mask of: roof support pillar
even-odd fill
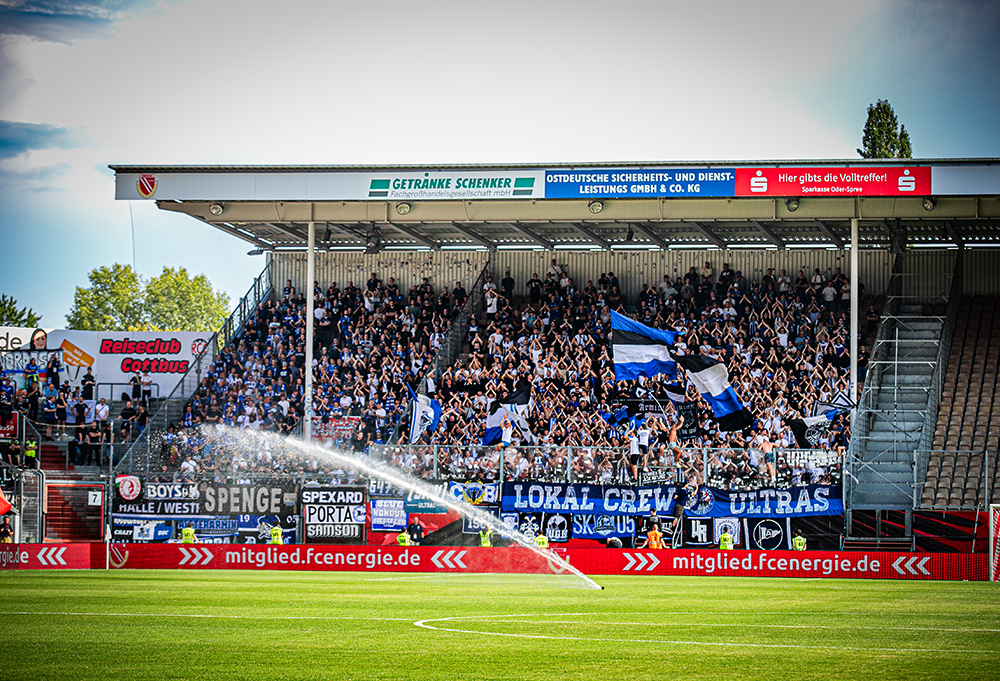
[[[304,383],[304,408],[302,438],[307,445],[311,442],[311,429],[313,397],[312,393],[313,375],[312,369],[315,295],[314,289],[315,273],[315,222],[311,221],[308,224],[307,274],[306,291],[306,321]]]

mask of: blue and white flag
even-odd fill
[[[611,311],[612,338],[612,347],[616,381],[630,380],[664,374],[676,379],[677,365],[670,355],[670,349],[675,343],[677,333],[648,327],[616,312]]]
[[[442,410],[439,402],[425,395],[417,395],[408,387],[413,405],[409,442],[414,444],[424,432],[436,430],[439,424]]]
[[[704,399],[712,409],[714,417],[722,431],[738,431],[749,427],[753,422],[753,417],[740,400],[729,383],[728,371],[724,363],[711,357],[700,355],[675,355],[676,362],[687,372],[689,378]]]
[[[483,439],[483,445],[495,444],[502,441],[505,420],[509,422],[509,428],[517,427],[521,432],[522,436],[527,444],[534,444],[536,440],[527,423],[526,416],[533,404],[533,400],[531,396],[531,383],[526,383],[509,395],[493,402],[489,408],[489,414],[485,422],[486,428]]]

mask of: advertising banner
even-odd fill
[[[720,551],[716,549],[684,549],[678,550],[561,548],[554,552],[587,575],[660,575],[935,580],[984,581],[987,577],[987,554],[805,551]],[[526,548],[354,546],[228,546],[168,544],[112,545],[111,567],[129,569],[183,569],[316,570],[375,572],[467,573],[525,573],[550,574],[566,571],[562,565]],[[106,544],[74,544],[0,547],[0,567],[13,565],[17,568],[50,567],[37,560],[38,551],[46,551],[46,564],[53,548],[70,547],[62,556],[67,563],[82,548],[92,551],[90,560],[80,560],[78,567],[104,567]]]
[[[40,370],[45,370],[52,355],[58,355],[62,365],[58,382],[70,381],[71,387],[80,387],[88,367],[92,367],[96,381],[101,384],[120,384],[115,386],[99,386],[94,398],[118,396],[122,392],[131,393],[129,382],[136,372],[149,372],[153,384],[152,397],[166,397],[206,346],[210,335],[202,332],[99,332],[46,328],[0,327],[0,365],[5,376],[12,377],[23,388],[23,373],[29,359],[34,359]],[[26,350],[30,352],[9,353],[4,350]],[[45,372],[44,380],[50,379]]]
[[[875,167],[871,166],[853,167],[822,167],[806,168],[794,166],[781,168],[736,168],[735,196],[778,196],[787,197],[832,196],[922,196],[931,194],[931,167]]]
[[[402,499],[374,499],[370,501],[371,509],[371,531],[376,532],[399,532],[407,527],[407,513]]]
[[[262,200],[266,201],[399,199],[440,200],[484,199],[544,199],[544,176],[542,170],[470,169],[464,170],[387,170],[375,173],[341,172],[324,172],[190,173],[116,173],[116,200]]]
[[[113,535],[117,541],[155,542],[176,539],[176,524],[183,526],[192,523],[200,541],[221,543],[254,542],[269,538],[268,534],[260,535],[262,526],[266,532],[276,524],[281,524],[287,541],[294,541],[298,514],[298,486],[287,480],[249,485],[220,485],[209,483],[150,482],[134,475],[119,475],[115,480],[115,491],[112,497]]]
[[[499,500],[499,483],[492,483],[470,482],[463,483],[457,482],[449,482],[449,494],[457,500],[476,505],[481,504],[496,504]]]
[[[575,538],[586,539],[606,539],[614,537],[634,537],[636,530],[636,525],[634,516],[621,516],[582,514],[575,514],[573,518],[572,534]]]
[[[302,489],[300,495],[303,523],[303,542],[308,543],[356,543],[363,540],[366,520],[365,487],[360,486],[320,487]]]
[[[350,439],[357,430],[361,421],[360,417],[352,416],[347,417],[329,419],[326,423],[319,419],[314,420],[313,425],[313,433],[314,439],[323,442],[330,440],[337,440],[346,441]]]
[[[592,168],[577,170],[545,170],[545,198],[697,197],[733,197],[736,176],[734,168],[681,167],[666,167],[662,168]]]
[[[8,414],[0,415],[0,441],[18,440],[20,436],[20,416],[12,412]]]
[[[463,514],[462,519],[463,524],[461,533],[474,535],[478,534],[481,530],[486,529],[486,525],[475,518]],[[500,516],[500,511],[498,506],[483,506],[481,510],[494,516],[499,520]]]
[[[648,515],[651,510],[667,515],[672,513],[677,487],[670,485],[647,485],[641,486],[514,482],[503,484],[502,507],[504,511],[589,513],[597,515]],[[703,487],[688,495],[684,513],[689,516],[712,517],[790,517],[814,515],[841,515],[843,510],[839,486],[816,486],[785,489],[766,489],[747,491],[732,491]]]

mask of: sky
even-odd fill
[[[263,267],[264,259],[246,255],[249,245],[182,215],[160,212],[152,202],[114,201],[114,174],[107,165],[291,165],[644,162],[857,158],[868,105],[886,98],[911,136],[915,158],[1000,158],[1000,0],[787,2],[557,1],[462,2],[189,0],[0,0],[0,231],[4,243],[0,290],[42,315],[42,326],[63,327],[77,286],[87,286],[91,269],[116,262],[133,265],[146,279],[174,266],[205,276],[236,303]]]

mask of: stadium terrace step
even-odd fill
[[[100,541],[103,521],[100,506],[88,506],[87,497],[90,488],[81,488],[47,486],[47,503],[45,541],[71,542],[80,541]]]

